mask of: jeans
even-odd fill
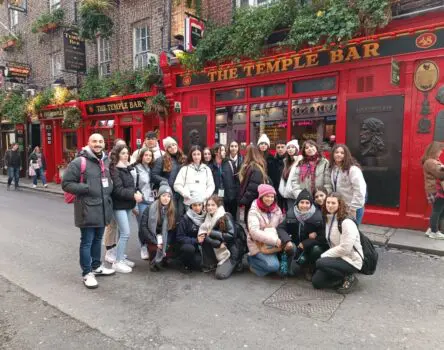
[[[7,168],[8,178],[8,186],[10,186],[12,182],[13,178],[14,180],[14,184],[17,189],[19,182],[20,169],[18,166],[17,168],[13,167],[9,167]]]
[[[199,249],[197,245],[196,246],[191,244],[182,244],[179,249],[178,258],[183,264],[184,265],[191,269],[195,270],[199,270],[201,266],[202,258]]]
[[[80,257],[80,265],[82,269],[82,277],[89,273],[93,270],[98,268],[101,264],[101,243],[105,227],[88,227],[86,228],[80,228],[81,233],[81,237],[79,253]]]
[[[45,171],[42,169],[35,169],[35,171],[36,175],[34,175],[33,180],[33,184],[36,185],[37,185],[37,180],[39,176],[44,186],[46,184],[46,180]]]
[[[140,225],[143,213],[147,207],[148,208],[150,205],[150,204],[142,202],[137,204],[138,217],[137,218],[138,227],[140,227]]]
[[[327,257],[325,258],[320,258],[316,263],[316,269],[314,274],[312,278],[312,283],[314,288],[320,289],[327,288],[336,288],[341,286],[346,276],[359,271],[356,268],[341,258],[333,258]]]
[[[271,273],[278,272],[280,267],[280,263],[277,254],[267,254],[259,253],[255,255],[247,257],[248,263],[250,267],[258,276],[262,277],[266,275]]]
[[[364,216],[365,208],[363,207],[356,210],[356,222],[359,226],[362,222],[363,216]]]
[[[435,233],[435,232],[439,231],[439,226],[441,217],[444,215],[444,198],[436,198],[434,203],[433,204],[432,213],[430,217],[430,225],[431,231]]]
[[[117,223],[119,236],[117,243],[116,252],[116,261],[118,262],[124,260],[124,257],[130,235],[130,222],[131,210],[114,210],[114,216]]]

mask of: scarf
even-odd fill
[[[185,214],[190,218],[193,223],[199,227],[201,226],[205,219],[205,217],[206,213],[202,211],[202,213],[200,214],[196,214],[190,207]]]
[[[298,209],[297,204],[294,207],[294,211],[296,218],[301,225],[302,223],[302,225],[309,219],[313,216],[316,210],[316,209],[315,205],[312,204],[309,210],[305,212],[302,212]]]
[[[127,168],[129,167],[129,163],[128,162],[124,163],[123,161],[119,161],[116,165],[116,167],[121,168]]]
[[[161,205],[161,226],[162,246],[162,250],[158,249],[157,250],[156,255],[154,261],[157,264],[161,262],[166,255],[168,236],[168,225],[167,208],[161,204],[159,200],[158,205]]]
[[[263,212],[267,213],[268,214],[272,213],[276,208],[277,206],[276,200],[271,206],[266,206],[261,199],[257,199],[256,202],[257,207]]]
[[[316,166],[319,160],[319,154],[317,154],[313,156],[307,156],[305,157],[301,166],[300,175],[300,181],[303,182],[307,177],[308,176],[313,177],[315,174]]]
[[[223,206],[220,206],[212,216],[208,213],[206,214],[205,219],[203,223],[199,229],[198,236],[204,234],[209,235],[215,226],[218,221],[225,215],[225,211]],[[215,254],[218,261],[218,265],[222,265],[225,262],[230,258],[231,254],[225,244],[225,247],[215,248],[214,249]]]

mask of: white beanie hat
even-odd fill
[[[260,145],[262,143],[266,143],[269,148],[271,144],[269,139],[267,135],[266,134],[262,134],[259,139],[257,143],[257,145]]]
[[[169,136],[167,137],[162,141],[164,149],[167,150],[168,148],[169,147],[174,144],[177,144],[177,141],[173,138]]]
[[[299,147],[298,140],[296,139],[292,139],[294,140],[289,141],[286,146],[288,148],[290,146],[292,146],[297,147],[295,148],[299,151],[300,148]]]

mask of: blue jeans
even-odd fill
[[[148,208],[150,205],[151,204],[141,202],[137,204],[137,209],[139,214],[137,218],[138,227],[140,228],[140,225],[143,213],[147,207]]]
[[[101,264],[101,244],[104,231],[105,227],[88,227],[86,228],[80,228],[81,234],[81,239],[79,252],[80,258],[80,265],[82,269],[82,277],[89,273],[93,270],[98,268]]]
[[[116,253],[116,262],[124,260],[124,256],[126,251],[128,242],[130,235],[130,222],[131,210],[114,210],[114,215],[118,228],[119,237],[117,242]]]
[[[37,185],[37,180],[40,176],[40,178],[44,186],[46,183],[45,171],[42,169],[35,169],[35,171],[36,175],[33,178],[33,184],[36,185]]]
[[[247,257],[248,263],[252,269],[258,276],[262,277],[266,275],[271,273],[278,272],[280,267],[280,263],[277,254],[267,254],[259,253],[255,255]]]
[[[362,222],[365,210],[365,208],[363,207],[356,210],[356,222],[359,226]]]
[[[18,166],[17,168],[13,167],[9,167],[7,168],[8,178],[8,186],[10,186],[12,182],[13,178],[16,189],[18,187],[19,181],[20,169]]]

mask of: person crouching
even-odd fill
[[[175,242],[176,227],[175,210],[174,203],[172,200],[172,191],[167,182],[162,181],[159,188],[158,195],[158,199],[149,207],[143,212],[140,224],[139,233],[140,242],[147,245],[150,258],[150,269],[155,272],[159,271],[167,255],[171,255],[170,250]]]

